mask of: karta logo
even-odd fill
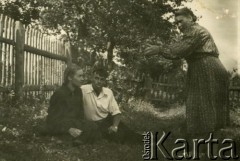
[[[144,147],[143,154],[142,156],[144,160],[158,160],[159,155],[162,155],[165,159],[170,160],[179,160],[186,159],[199,160],[200,158],[200,146],[206,149],[206,156],[211,160],[215,160],[219,158],[223,159],[224,160],[228,160],[233,159],[238,160],[239,157],[237,153],[237,147],[235,142],[231,139],[224,139],[220,142],[218,139],[214,139],[213,137],[213,133],[209,133],[209,138],[205,139],[193,139],[191,142],[191,146],[192,148],[190,150],[190,142],[185,139],[179,138],[181,139],[176,139],[173,143],[172,149],[168,149],[170,148],[164,144],[169,138],[169,137],[171,133],[169,131],[166,135],[165,131],[159,139],[158,136],[158,132],[152,133],[154,132],[145,132],[141,135],[143,135],[143,141]],[[217,147],[222,147],[220,148]]]

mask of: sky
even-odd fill
[[[220,59],[224,65],[228,70],[232,71],[233,68],[238,68],[238,72],[240,73],[240,52],[237,52],[240,50],[239,43],[239,38],[240,38],[239,34],[240,28],[239,29],[240,18],[240,14],[238,9],[240,5],[240,0],[191,0],[193,1],[186,4],[186,5],[191,8],[197,16],[201,16],[198,23],[208,29],[212,35],[220,53]]]

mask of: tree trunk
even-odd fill
[[[113,50],[115,46],[115,43],[113,39],[111,40],[107,43],[107,53],[108,67],[109,70],[112,70],[113,64]]]

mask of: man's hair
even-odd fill
[[[64,72],[64,83],[62,84],[67,84],[69,80],[68,81],[68,77],[73,77],[77,71],[82,69],[82,68],[75,64],[72,64],[68,66],[67,67]]]
[[[107,78],[109,74],[108,74],[107,70],[102,67],[97,67],[99,68],[94,68],[92,72],[93,74],[97,74],[102,77]]]
[[[181,16],[179,15],[186,16],[191,16],[193,20],[194,23],[197,19],[196,15],[192,12],[192,10],[186,7],[183,8],[179,9],[178,9],[174,11],[174,15],[177,16]]]

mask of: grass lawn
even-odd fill
[[[40,105],[30,106],[24,105],[19,108],[7,107],[3,105],[0,106],[0,161],[142,161],[143,142],[138,145],[123,145],[114,143],[110,143],[105,140],[103,140],[91,145],[83,145],[76,147],[72,146],[71,140],[67,141],[63,141],[59,138],[54,137],[42,136],[38,135],[39,127],[43,126],[46,113],[47,105]],[[184,106],[177,105],[173,105],[170,107],[162,109],[163,108],[156,109],[151,106],[153,105],[140,101],[133,101],[128,104],[121,105],[122,111],[123,122],[136,131],[142,133],[145,131],[158,131],[160,136],[163,131],[171,131],[174,139],[180,136],[184,136],[184,131],[180,130],[184,121],[184,116],[185,110]],[[240,110],[237,110],[231,114],[232,122],[234,126],[223,130],[222,133],[227,136],[239,140],[240,136]]]

